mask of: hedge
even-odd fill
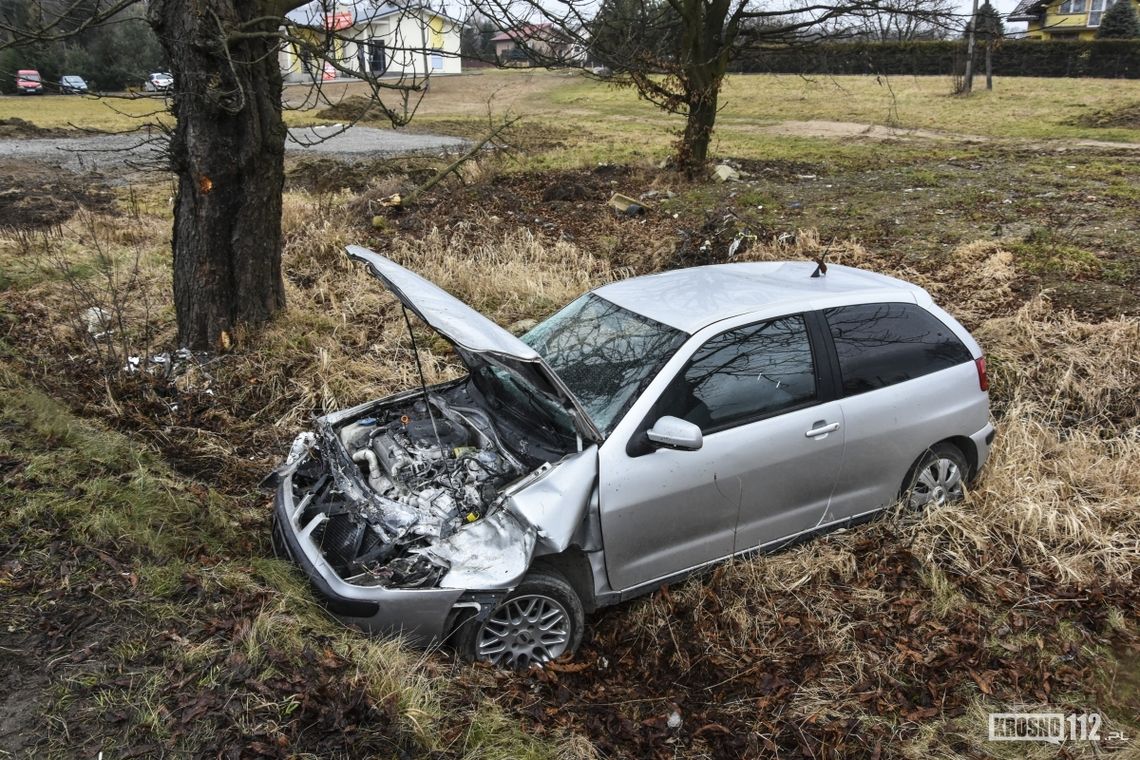
[[[889,42],[856,42],[755,50],[742,54],[736,62],[736,70],[747,73],[940,75],[961,74],[966,56],[964,40]],[[1140,39],[1121,39],[1045,41],[1018,39],[1001,41],[993,53],[994,75],[1007,76],[1140,78]],[[976,49],[976,70],[980,70],[984,59],[981,44]]]

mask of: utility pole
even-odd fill
[[[971,17],[968,23],[967,46],[967,58],[965,66],[965,72],[962,90],[962,94],[969,95],[972,91],[974,68],[973,62],[974,57],[976,30],[976,23],[978,11],[978,0],[973,0]]]

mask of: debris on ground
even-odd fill
[[[581,183],[572,181],[568,182],[551,184],[542,194],[542,200],[546,202],[557,201],[582,201],[588,198],[588,192]]]
[[[614,193],[608,201],[608,205],[619,213],[628,216],[638,216],[646,213],[647,209],[643,203],[629,196],[619,193]]]
[[[81,320],[88,334],[93,338],[97,340],[102,338],[109,334],[110,317],[105,310],[97,306],[93,306],[85,310],[81,316]]]
[[[720,164],[715,167],[712,174],[713,178],[718,182],[723,183],[733,181],[739,181],[741,177],[740,173],[732,167],[726,164]]]

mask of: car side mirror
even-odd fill
[[[650,441],[661,446],[682,450],[699,450],[703,444],[703,436],[701,430],[697,425],[673,416],[663,416],[647,431],[646,435]]]

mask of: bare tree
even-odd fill
[[[232,346],[238,326],[263,324],[286,305],[281,267],[281,210],[287,130],[282,117],[283,81],[281,57],[291,61],[298,73],[316,92],[328,77],[351,77],[367,83],[375,113],[398,127],[411,118],[439,59],[459,52],[444,50],[437,37],[455,22],[425,5],[364,0],[196,0],[147,0],[146,18],[163,45],[175,83],[168,103],[176,119],[168,151],[177,182],[173,234],[173,286],[180,344],[193,349],[223,350]],[[145,0],[33,0],[18,22],[0,20],[0,48],[60,39],[94,25],[112,22],[126,7]],[[382,14],[386,34],[377,32]]]
[[[807,45],[838,37],[851,37],[849,23],[890,8],[891,0],[777,0],[773,4],[755,0],[603,0],[600,6],[596,0],[468,0],[474,9],[493,19],[505,30],[515,31],[514,42],[534,62],[548,66],[586,66],[586,57],[566,54],[568,50],[588,51],[592,74],[618,85],[635,89],[639,95],[669,113],[684,116],[685,124],[674,154],[676,166],[691,177],[704,171],[717,114],[720,89],[731,62],[744,52],[759,56],[767,46]],[[892,12],[922,18],[938,17],[927,1],[915,9],[895,5]],[[560,41],[552,55],[549,42],[554,37]],[[536,28],[546,30],[542,36],[529,33]]]
[[[974,59],[976,46],[979,42],[984,46],[987,90],[993,90],[992,61],[992,53],[1004,36],[1004,27],[1000,15],[988,0],[980,8],[977,0],[973,1],[973,12],[968,22],[965,33],[967,42],[965,73],[957,94],[968,95],[972,93],[975,70]]]
[[[956,3],[952,0],[884,0],[881,7],[873,11],[857,14],[853,28],[860,37],[877,41],[903,42],[930,39],[943,39],[959,31],[962,27]]]

